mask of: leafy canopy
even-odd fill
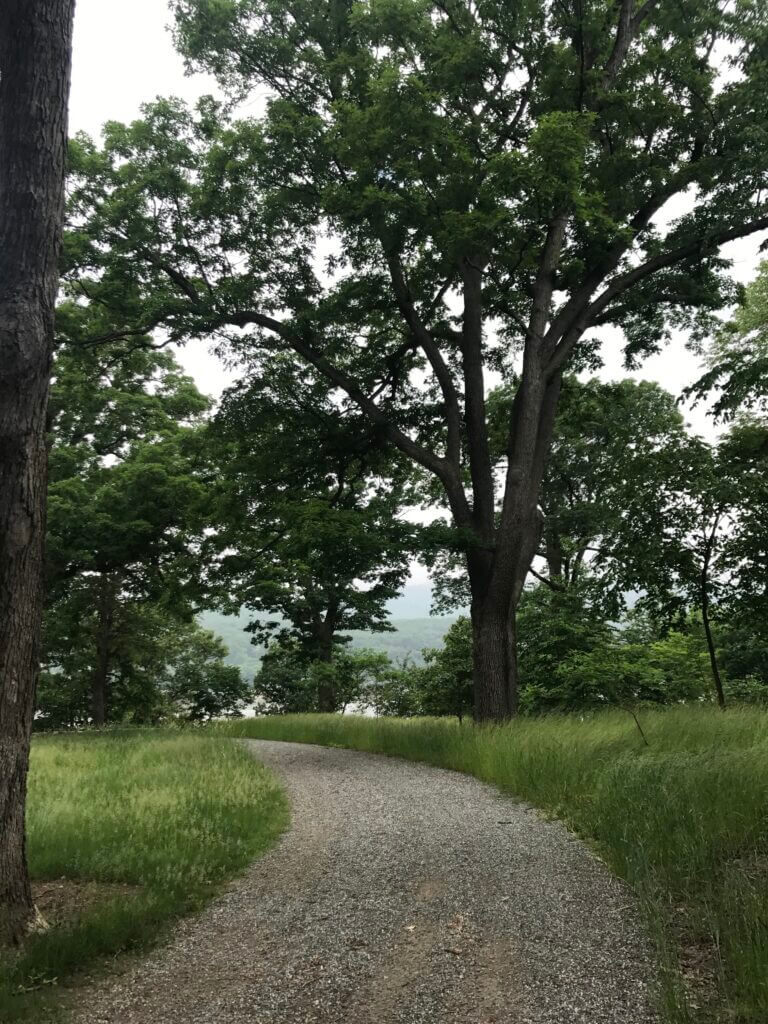
[[[593,0],[577,5],[539,2],[333,2],[264,0],[176,0],[176,40],[190,67],[212,72],[235,97],[267,94],[263,116],[239,116],[207,98],[192,112],[177,100],[158,100],[135,124],[107,124],[101,150],[81,136],[73,145],[72,209],[76,220],[67,248],[69,275],[95,300],[109,304],[135,332],[162,326],[176,339],[219,335],[223,343],[258,362],[258,352],[290,349],[355,404],[405,452],[440,477],[462,515],[456,460],[465,461],[464,424],[484,411],[471,407],[478,374],[458,328],[476,314],[467,294],[459,321],[455,301],[473,267],[482,270],[482,366],[508,372],[513,345],[543,338],[550,375],[570,357],[585,331],[610,323],[624,330],[629,360],[658,348],[673,325],[700,337],[711,325],[711,313],[735,297],[718,245],[768,224],[765,201],[768,105],[765,5],[744,0],[724,10],[717,0],[622,4]],[[561,240],[545,310],[531,305],[556,236]],[[674,196],[695,195],[695,205],[665,226],[654,217]],[[549,323],[544,335],[530,333],[543,312]]]
[[[416,529],[402,518],[403,507],[408,503],[409,475],[359,414],[340,415],[325,388],[310,372],[299,375],[282,355],[263,362],[259,373],[249,375],[227,393],[207,435],[207,456],[217,480],[210,519],[215,529],[205,544],[208,583],[224,608],[244,608],[258,616],[248,626],[256,642],[295,640],[309,658],[328,657],[347,630],[389,630],[387,603],[399,593],[408,573],[408,557],[414,548]]]

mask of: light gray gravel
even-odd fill
[[[77,1024],[459,1024],[645,1024],[652,1021],[653,970],[632,896],[565,828],[468,777],[421,765],[348,751],[288,743],[249,741],[255,756],[284,779],[293,805],[293,826],[280,843],[200,915],[180,923],[170,944],[78,995]]]

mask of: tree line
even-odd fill
[[[255,707],[262,712],[334,711],[368,706],[378,713],[474,715],[472,620],[460,617],[440,648],[424,651],[424,666],[349,647],[350,631],[390,631],[387,603],[400,592],[414,557],[431,566],[437,608],[454,613],[471,605],[471,586],[450,520],[430,477],[400,458],[355,415],[340,416],[318,377],[307,370],[297,388],[293,365],[280,352],[229,389],[215,412],[166,348],[89,346],[91,307],[69,300],[58,307],[59,340],[50,405],[49,514],[43,670],[38,697],[39,727],[127,721],[150,724],[171,716],[197,720]],[[543,527],[520,603],[520,709],[525,713],[685,700],[763,699],[768,681],[765,572],[768,537],[768,423],[765,418],[765,377],[757,377],[746,404],[711,443],[687,427],[675,396],[649,381],[599,379],[594,363],[564,377],[552,448],[539,496]],[[709,345],[706,370],[695,390],[706,400],[714,370],[740,349],[759,361],[768,331],[767,264]],[[225,662],[223,643],[195,623],[202,608],[246,613],[252,642],[267,648],[253,687]],[[488,394],[492,465],[504,462],[503,429],[513,398],[504,384]],[[407,515],[419,503],[443,514],[421,526]],[[722,379],[717,415],[731,416],[730,379]]]

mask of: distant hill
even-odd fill
[[[373,633],[358,631],[350,631],[352,648],[367,648],[386,652],[395,662],[409,656],[415,663],[422,663],[421,652],[424,648],[439,647],[455,617],[431,617],[426,615],[421,617],[403,618],[392,617],[390,621],[396,631],[384,633]],[[218,612],[206,611],[197,616],[201,625],[221,637],[229,650],[228,663],[238,666],[247,678],[251,678],[258,670],[265,649],[251,644],[251,636],[243,630],[248,621],[248,615],[226,616]]]
[[[415,618],[391,618],[391,622],[396,632],[374,633],[351,631],[353,648],[368,648],[387,653],[393,661],[407,657],[418,664],[422,663],[421,650],[441,646],[446,633],[457,617],[429,616]]]

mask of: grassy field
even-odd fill
[[[242,720],[223,727],[231,734],[326,744],[396,755],[470,773],[567,821],[639,893],[658,947],[662,966],[664,1010],[674,1022],[714,1021],[744,1024],[768,1021],[768,712],[683,708],[643,713],[639,718],[650,745],[646,746],[630,716],[619,712],[590,717],[571,716],[524,719],[504,727],[479,729],[447,720],[402,720],[328,716],[289,716]]]
[[[49,890],[68,890],[80,902],[77,915],[63,918],[48,931],[30,939],[19,955],[0,964],[0,1021],[40,1020],[44,1010],[58,1003],[56,985],[106,955],[141,946],[156,939],[168,921],[201,905],[227,880],[275,840],[288,821],[287,804],[275,780],[238,745],[197,731],[186,733],[114,733],[35,739],[33,744],[28,816],[30,869],[34,880],[50,880]]]

